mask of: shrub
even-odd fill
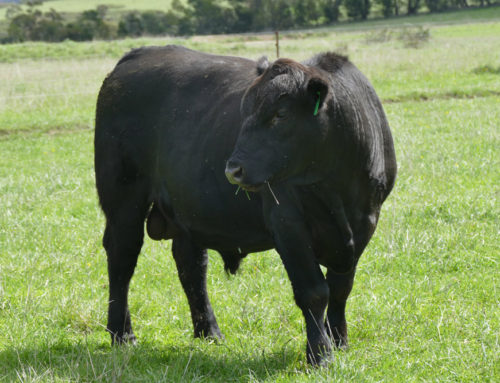
[[[129,36],[137,37],[142,35],[144,32],[144,26],[142,18],[138,12],[129,12],[125,17],[121,19],[118,25],[118,35],[122,37]]]
[[[340,14],[340,6],[342,2],[342,0],[324,0],[323,5],[323,13],[325,18],[327,22],[337,22]]]
[[[79,17],[76,22],[67,24],[67,38],[76,41],[88,41],[96,38],[103,39],[108,39],[113,36],[112,29],[110,25],[104,21],[105,16],[108,8],[104,6],[100,6],[95,10],[84,11]]]
[[[450,8],[450,4],[449,0],[426,0],[426,5],[428,8],[430,12],[441,12],[446,10]]]
[[[8,37],[11,42],[38,41],[46,41],[55,42],[64,40],[66,36],[66,28],[63,23],[62,18],[55,10],[51,9],[49,12],[43,13],[37,10],[30,9],[25,13],[18,14],[11,19],[8,28]]]
[[[410,48],[418,48],[429,41],[430,37],[430,29],[420,26],[416,28],[404,28],[398,36],[398,40],[402,41],[405,47]]]
[[[357,19],[366,20],[371,8],[371,4],[370,0],[344,0],[344,4],[346,8],[348,16],[353,19]]]
[[[389,41],[393,38],[394,32],[389,29],[385,28],[380,30],[368,33],[365,38],[366,43],[381,43]]]

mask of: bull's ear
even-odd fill
[[[312,106],[312,114],[316,116],[323,105],[329,91],[329,87],[327,82],[323,79],[318,77],[314,77],[309,80],[307,87],[307,95],[309,102]]]
[[[267,56],[263,56],[257,60],[257,73],[259,76],[263,74],[265,70],[269,68],[270,64],[268,60]]]

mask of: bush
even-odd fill
[[[395,0],[377,0],[377,2],[381,5],[382,9],[383,16],[387,18],[388,17],[392,16],[395,12]]]
[[[368,43],[382,43],[387,42],[391,40],[394,34],[395,33],[391,30],[386,28],[380,30],[371,32],[366,35],[365,40]]]
[[[81,41],[92,40],[96,38],[105,39],[111,38],[113,35],[112,27],[104,21],[107,8],[100,5],[96,10],[91,10],[83,12],[76,21],[72,23],[64,24],[62,16],[53,9],[45,13],[30,8],[27,12],[17,14],[11,18],[8,28],[8,42],[38,41],[59,42],[65,39],[70,39],[76,41]]]
[[[166,33],[168,29],[168,24],[167,17],[166,13],[162,12],[152,11],[146,11],[141,13],[142,23],[145,33],[151,35],[158,35]]]
[[[370,12],[371,4],[370,0],[344,0],[344,4],[347,10],[347,14],[350,18],[358,20],[358,19],[365,20]]]
[[[30,9],[25,13],[18,14],[11,19],[8,28],[8,37],[11,42],[38,41],[44,41],[55,42],[64,40],[66,36],[66,28],[62,21],[62,17],[53,9],[45,13],[35,10]]]
[[[416,28],[404,28],[398,37],[398,40],[403,41],[405,48],[419,48],[430,40],[430,30],[421,26]]]
[[[138,12],[129,12],[125,17],[121,19],[118,25],[118,35],[122,37],[129,36],[136,37],[141,36],[144,32],[144,27],[142,19]]]
[[[449,0],[426,0],[426,4],[430,12],[441,12],[446,10],[450,7]]]
[[[194,32],[199,34],[226,33],[234,31],[234,27],[237,22],[237,17],[234,8],[229,4],[223,4],[216,0],[188,0],[189,8],[184,8],[184,13],[187,21],[191,23],[194,28]]]
[[[323,5],[323,13],[325,18],[327,22],[337,22],[340,14],[340,6],[342,2],[342,0],[324,0]]]

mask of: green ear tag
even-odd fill
[[[319,108],[321,99],[321,93],[318,91],[317,93],[318,97],[315,107],[314,114],[312,115],[316,116],[318,113]]]

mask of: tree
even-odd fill
[[[132,36],[137,37],[142,35],[144,31],[144,27],[142,19],[138,12],[130,12],[124,16],[119,22],[118,27],[118,35],[122,37],[128,36]]]
[[[67,24],[67,35],[69,39],[76,41],[85,41],[92,40],[96,38],[105,39],[109,39],[113,34],[110,25],[104,21],[107,10],[107,6],[99,6],[97,9],[84,11],[78,18],[76,22]]]
[[[261,29],[271,28],[274,30],[280,30],[290,28],[294,26],[294,5],[292,0],[273,0],[275,1],[253,0],[253,10],[255,13],[254,28]]]
[[[321,6],[321,2],[314,0],[296,0],[294,6],[295,23],[293,23],[297,26],[309,26],[318,24],[318,23],[323,15],[323,10]]]
[[[378,2],[382,8],[382,12],[384,17],[389,17],[395,14],[395,8],[396,10],[395,1],[393,0],[378,0]]]
[[[370,0],[344,0],[344,4],[347,10],[348,16],[353,19],[357,19],[366,20],[369,14],[371,6]]]
[[[224,5],[216,0],[188,0],[188,4],[192,7],[192,17],[195,27],[195,31],[200,34],[219,33],[224,33],[231,32],[236,22],[236,14],[231,6]]]
[[[232,7],[235,13],[236,19],[233,28],[235,33],[251,31],[253,27],[254,21],[255,12],[250,8],[251,2],[247,0],[227,0]]]
[[[14,42],[22,42],[26,41],[31,40],[32,31],[34,30],[37,22],[37,15],[30,13],[22,13],[13,17],[10,21],[8,28],[8,35],[10,40]]]
[[[408,15],[412,15],[417,14],[418,11],[420,7],[420,0],[408,0],[407,9],[407,13]]]
[[[190,35],[195,32],[194,17],[192,8],[184,5],[180,0],[173,0],[171,7],[171,9],[167,12],[166,17],[168,21],[170,33],[174,34],[185,35]]]
[[[326,21],[330,23],[338,21],[338,20],[340,13],[340,5],[342,4],[342,0],[324,0],[322,6],[323,12],[324,18],[325,16]]]
[[[140,14],[144,28],[144,33],[151,35],[158,35],[166,33],[168,29],[168,23],[166,13],[157,11],[145,11]]]
[[[18,14],[11,19],[8,28],[8,37],[11,42],[38,41],[48,41],[53,42],[62,41],[66,36],[66,29],[61,17],[56,11],[52,9],[48,12],[44,13],[38,10],[34,10],[31,6],[27,12]]]
[[[440,12],[444,11],[449,8],[448,0],[426,0],[426,4],[430,12]]]

